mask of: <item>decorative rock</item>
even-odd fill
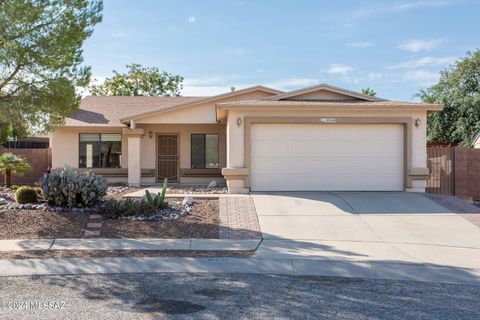
[[[207,189],[211,189],[216,187],[217,185],[216,181],[214,180],[213,180],[208,184]]]
[[[193,197],[188,196],[187,198],[186,196],[182,202],[182,205],[185,206],[192,206],[193,204]]]

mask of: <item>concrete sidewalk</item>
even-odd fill
[[[73,239],[40,239],[18,240],[0,240],[0,251],[20,251],[43,250],[182,250],[205,251],[226,251],[255,250],[262,240],[258,239],[161,239],[156,239],[142,238],[138,239],[124,238],[115,238]]]
[[[433,265],[384,262],[357,262],[345,260],[311,259],[269,259],[247,258],[243,259],[231,258],[190,258],[168,257],[115,257],[111,258],[75,258],[53,259],[32,259],[0,260],[0,276],[48,275],[83,274],[145,273],[246,273],[277,274],[366,278],[422,281],[444,283],[455,283],[475,285],[480,285],[480,269],[445,267]]]

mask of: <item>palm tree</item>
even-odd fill
[[[9,152],[1,155],[0,158],[0,174],[4,174],[4,181],[6,187],[10,187],[11,183],[11,178],[12,174],[20,176],[31,170],[31,166],[26,162],[26,159],[20,156],[13,154]]]
[[[376,95],[376,92],[372,89],[370,87],[366,87],[368,88],[361,89],[361,93],[365,95],[374,96]]]

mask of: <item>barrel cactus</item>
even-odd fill
[[[89,171],[85,172],[77,172],[67,166],[60,172],[56,172],[46,173],[40,180],[40,184],[44,197],[50,204],[65,207],[91,207],[98,203],[106,193],[107,185],[106,178],[95,174]]]
[[[18,188],[15,193],[15,199],[17,203],[21,204],[32,203],[36,203],[38,199],[37,198],[37,193],[34,188],[27,186],[23,186],[19,188]]]

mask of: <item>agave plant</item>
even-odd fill
[[[148,189],[145,190],[145,200],[148,204],[157,209],[161,209],[164,205],[165,201],[165,196],[168,183],[167,177],[166,179],[165,177],[163,184],[162,190],[160,193],[154,194],[150,193]]]

